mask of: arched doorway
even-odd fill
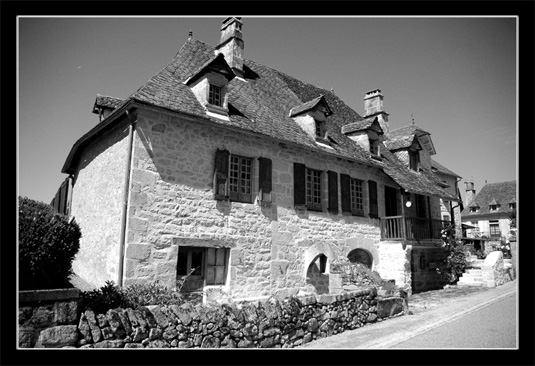
[[[364,265],[371,270],[372,269],[373,259],[372,255],[367,251],[363,249],[359,248],[353,250],[348,253],[347,257],[351,263],[360,263]]]
[[[306,280],[307,284],[312,285],[314,288],[317,294],[322,294],[329,293],[329,276],[326,272],[327,264],[327,256],[324,254],[319,254],[313,259],[308,267],[306,275]]]

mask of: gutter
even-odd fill
[[[124,258],[126,235],[127,216],[130,190],[130,178],[132,162],[133,140],[137,118],[137,109],[134,107],[125,111],[130,122],[128,139],[127,154],[125,169],[123,204],[121,222],[121,230],[119,246],[119,257],[118,278],[117,282],[119,287],[123,286]]]

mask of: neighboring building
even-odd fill
[[[365,115],[359,115],[334,94],[243,57],[242,21],[231,16],[223,21],[220,44],[214,47],[190,37],[167,66],[124,101],[98,96],[93,110],[102,120],[74,144],[61,171],[73,178],[71,212],[82,229],[81,247],[72,267],[80,277],[97,286],[110,279],[121,285],[158,280],[171,287],[193,270],[184,287],[184,291],[203,291],[210,298],[238,298],[274,295],[285,296],[308,291],[320,293],[336,290],[330,268],[333,263],[347,261],[360,262],[409,290],[418,291],[444,286],[443,278],[436,272],[444,257],[439,233],[443,226],[441,204],[457,201],[455,174],[444,169],[432,170],[438,166],[430,157],[435,151],[429,134],[413,125],[391,132],[380,89],[367,92],[364,98]]]
[[[486,184],[477,195],[472,181],[465,182],[466,196],[466,206],[462,212],[462,223],[474,227],[466,230],[467,237],[473,237],[477,238],[482,237],[497,240],[508,237],[510,233],[510,225],[509,214],[511,210],[516,210],[517,184],[516,180],[504,182]]]

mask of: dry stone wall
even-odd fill
[[[377,291],[374,287],[332,295],[322,295],[299,297],[293,297],[283,300],[272,297],[264,301],[244,302],[216,305],[187,303],[180,305],[139,307],[139,309],[110,309],[104,314],[96,314],[90,310],[84,311],[78,319],[77,324],[45,329],[40,333],[40,347],[63,348],[67,347],[88,348],[292,348],[319,338],[327,337],[344,331],[361,327],[367,324],[403,315],[407,309],[406,297],[377,298]]]

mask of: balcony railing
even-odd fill
[[[381,240],[413,240],[436,239],[441,239],[441,230],[449,224],[449,221],[434,219],[396,216],[381,218]]]

